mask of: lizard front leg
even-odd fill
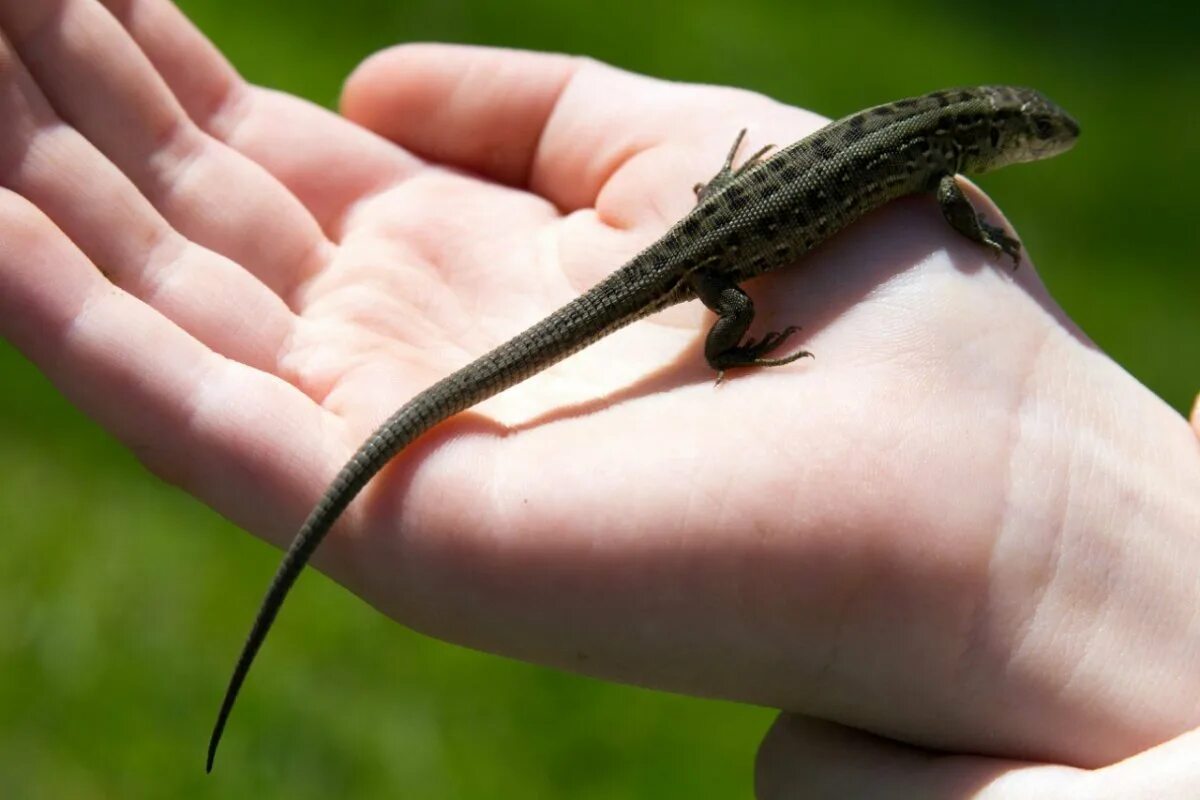
[[[723,378],[724,371],[730,367],[753,366],[768,367],[785,365],[804,357],[811,357],[811,353],[802,350],[780,358],[764,358],[781,345],[800,328],[792,325],[782,330],[768,333],[760,340],[749,339],[741,342],[754,317],[753,301],[733,281],[713,268],[700,268],[689,275],[687,279],[701,301],[718,315],[706,338],[705,355],[710,366],[718,372],[718,384]]]
[[[940,179],[937,189],[937,198],[944,216],[954,229],[972,241],[987,247],[997,254],[1004,253],[1010,256],[1014,262],[1014,270],[1020,263],[1021,245],[1019,241],[1007,235],[1002,228],[985,223],[963,192],[954,175],[946,175]]]

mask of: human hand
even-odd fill
[[[700,353],[705,313],[689,306],[639,323],[437,430],[374,482],[322,549],[317,564],[396,619],[449,640],[610,678],[804,711],[926,746],[1088,764],[1121,758],[1196,723],[1194,599],[1197,453],[1181,419],[1086,343],[1046,296],[1028,264],[1012,276],[947,228],[931,201],[913,198],[872,215],[787,272],[752,283],[765,329],[801,322],[818,361],[795,368],[742,372],[717,389]],[[821,120],[743,91],[659,83],[567,57],[449,47],[405,47],[371,60],[347,85],[345,114],[400,144],[399,148],[298,100],[245,85],[168,3],[108,0],[127,32],[93,3],[70,3],[48,27],[46,5],[0,2],[11,91],[0,100],[0,152],[9,154],[0,217],[1,331],[154,470],[265,539],[284,544],[350,451],[398,403],[595,283],[691,207],[691,184],[710,177],[739,127],[752,129],[745,151],[801,138]]]
[[[1200,728],[1183,734],[1173,740],[1104,768],[1088,770],[1052,764],[1021,762],[983,756],[932,752],[824,722],[784,714],[779,717],[760,749],[756,767],[756,797],[760,800],[816,800],[918,798],[925,800],[1063,800],[1193,800],[1200,785]]]

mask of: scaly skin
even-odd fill
[[[738,136],[722,169],[705,185],[697,186],[698,206],[658,240],[596,286],[520,334],[429,387],[403,405],[374,432],[339,473],[295,537],[269,587],[231,677],[209,744],[207,768],[211,770],[219,740],[244,679],[286,596],[318,545],[350,502],[387,462],[440,422],[545,369],[617,329],[674,304],[698,298],[719,315],[706,340],[705,357],[719,375],[732,366],[781,366],[809,354],[801,350],[780,358],[766,358],[798,329],[790,327],[757,340],[743,340],[755,312],[738,283],[791,263],[868,212],[896,198],[920,192],[935,192],[947,221],[967,238],[1019,262],[1020,243],[980,219],[953,178],[957,174],[977,174],[1005,165],[1050,157],[1072,146],[1079,128],[1067,114],[1033,90],[1004,87],[981,87],[937,92],[867,109],[837,121],[764,160],[762,150],[737,169],[732,166],[742,135]]]

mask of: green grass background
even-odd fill
[[[766,711],[606,685],[456,648],[408,633],[314,573],[301,582],[287,612],[293,622],[276,629],[240,706],[213,777],[202,773],[203,747],[235,650],[279,554],[146,474],[128,454],[63,401],[32,366],[0,342],[0,798],[285,797],[750,798],[753,752],[772,715]],[[1105,351],[1182,412],[1200,387],[1200,292],[1196,178],[1200,173],[1200,25],[1189,3],[1155,15],[1150,5],[1115,2],[895,3],[867,0],[846,3],[613,0],[603,5],[542,0],[343,0],[339,3],[292,0],[186,0],[182,6],[249,79],[333,105],[343,76],[368,52],[402,40],[444,40],[585,53],[636,71],[674,79],[740,85],[834,116],[877,102],[960,83],[1007,82],[1037,86],[1075,113],[1085,131],[1077,149],[1064,158],[987,177],[981,182],[1015,223],[1057,299]]]

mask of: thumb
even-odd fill
[[[1172,740],[1097,772],[1098,785],[1105,790],[1104,797],[1122,798],[1133,797],[1152,797],[1156,800],[1186,800],[1197,797],[1197,788],[1200,784],[1200,729],[1195,729]],[[1197,421],[1194,412],[1193,423]]]
[[[785,714],[778,717],[759,749],[754,775],[757,800],[818,800],[852,798],[859,800],[896,800],[918,798],[929,800],[1057,800],[1086,796],[1085,787],[1094,776],[1087,771],[1069,767],[964,755],[943,754],[918,748],[831,723]]]

